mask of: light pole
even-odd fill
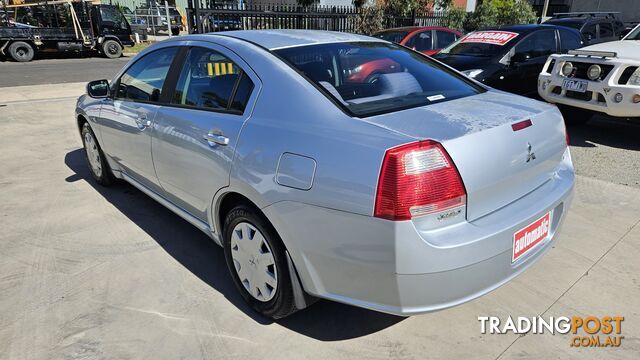
[[[544,20],[544,19],[547,15],[547,14],[549,3],[550,0],[544,0],[543,10],[541,16],[542,19]]]

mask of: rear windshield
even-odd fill
[[[363,117],[446,101],[476,94],[484,90],[463,77],[456,74],[423,55],[398,45],[380,42],[353,42],[312,45],[281,49],[275,52],[314,83],[326,94],[331,97],[355,116]]]
[[[384,40],[396,43],[400,43],[408,34],[410,32],[406,31],[385,31],[374,34],[373,36]]]

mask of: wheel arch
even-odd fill
[[[124,45],[120,39],[116,36],[112,35],[105,35],[103,38],[102,42],[99,44],[101,45],[107,40],[114,40],[119,43],[120,46],[124,49],[125,46]]]
[[[82,114],[78,114],[76,120],[79,133],[80,132],[82,131],[82,127],[83,127],[85,123],[88,123],[88,121],[86,117]]]
[[[287,260],[287,265],[289,269],[290,279],[293,288],[295,305],[298,311],[314,303],[317,299],[308,293],[304,288],[303,282],[300,277],[299,272],[296,266],[285,241],[275,225],[254,201],[236,191],[230,191],[221,195],[216,203],[215,210],[213,218],[214,222],[215,230],[219,235],[220,246],[224,243],[222,228],[227,214],[238,204],[243,204],[254,208],[258,214],[262,215],[267,222],[279,236],[282,242]]]

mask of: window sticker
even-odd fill
[[[463,43],[485,43],[503,46],[513,39],[519,35],[516,33],[504,31],[478,31],[470,34],[460,41]]]

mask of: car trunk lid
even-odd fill
[[[534,190],[553,177],[565,151],[566,146],[564,124],[557,111],[553,106],[529,99],[495,91],[490,91],[479,95],[365,119],[368,121],[417,139],[431,139],[440,142],[449,154],[459,171],[467,193],[467,220],[472,221],[507,205]],[[531,125],[516,130],[511,126],[530,119]]]

